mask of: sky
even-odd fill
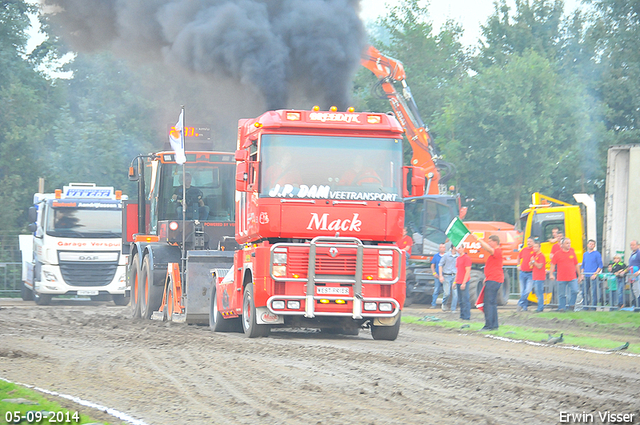
[[[432,0],[428,1],[422,0],[420,4],[427,7],[430,18],[433,24],[434,34],[438,33],[441,26],[445,23],[447,19],[451,19],[462,25],[464,29],[464,34],[461,41],[464,45],[471,46],[476,45],[478,40],[481,36],[481,30],[480,26],[486,23],[487,19],[494,11],[494,0]],[[386,15],[387,5],[394,6],[399,4],[401,0],[361,0],[361,19],[366,22],[373,21],[380,15]],[[565,14],[570,13],[580,6],[580,0],[565,0]],[[507,4],[513,9],[515,8],[515,0],[508,0]]]

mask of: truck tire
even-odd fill
[[[129,277],[129,281],[131,285],[130,292],[130,297],[131,317],[135,319],[140,317],[140,308],[139,285],[139,276],[140,264],[139,255],[135,254],[132,260],[131,266],[129,271],[130,275]]]
[[[53,296],[49,294],[39,294],[35,291],[33,291],[33,296],[34,300],[37,305],[45,306],[50,304]]]
[[[24,282],[21,282],[21,297],[23,301],[32,301],[33,299],[33,293],[31,289],[26,286]]]
[[[212,332],[228,332],[241,331],[240,320],[236,318],[230,319],[224,319],[217,306],[217,290],[214,283],[211,295],[210,301],[209,322],[209,326]]]
[[[502,306],[507,305],[509,300],[510,292],[510,279],[509,275],[505,270],[504,277],[504,281],[500,287],[498,292],[497,301],[497,305]]]
[[[125,295],[121,294],[115,294],[113,295],[112,296],[113,302],[118,306],[126,306],[128,305],[130,301],[130,297],[125,297]]]
[[[258,324],[256,320],[256,311],[253,293],[253,282],[249,282],[245,287],[243,298],[242,327],[243,327],[244,335],[249,338],[268,336],[270,332],[270,327],[267,325]]]
[[[396,340],[399,333],[400,326],[401,322],[401,311],[398,311],[398,317],[396,323],[392,326],[377,326],[372,323],[371,326],[371,333],[374,340],[385,340],[392,341]]]
[[[470,278],[469,283],[469,297],[471,308],[475,308],[475,304],[477,300],[478,296],[484,285],[484,275],[481,271],[477,270],[471,270]]]
[[[150,319],[153,312],[158,310],[162,303],[163,291],[164,286],[158,286],[154,285],[154,281],[153,270],[151,269],[149,256],[145,256],[142,266],[140,277],[139,297],[140,311],[140,317],[144,319]]]

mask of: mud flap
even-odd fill
[[[186,318],[186,322],[190,324],[198,324],[209,325],[210,296],[213,282],[212,278],[211,269],[220,268],[224,268],[228,269],[233,267],[233,251],[201,250],[187,251],[186,281],[184,297],[184,302]]]
[[[284,316],[275,314],[269,311],[268,307],[256,307],[256,323],[258,324],[265,325],[284,324]]]
[[[376,326],[391,326],[395,325],[397,320],[398,320],[399,315],[397,313],[395,316],[391,317],[378,317],[374,318],[373,323]]]

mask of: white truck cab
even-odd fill
[[[54,296],[70,295],[87,296],[94,300],[111,299],[118,305],[126,305],[129,300],[125,298],[127,257],[121,254],[122,234],[122,204],[123,197],[120,190],[114,191],[113,187],[98,187],[92,183],[72,183],[62,189],[58,189],[53,193],[35,193],[34,206],[29,209],[29,230],[33,232],[32,250],[26,249],[22,250],[23,266],[23,278],[22,299],[33,300],[40,305],[47,305]]]

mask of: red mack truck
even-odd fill
[[[189,306],[209,303],[208,320],[213,332],[242,330],[247,337],[267,336],[274,327],[317,328],[330,333],[357,334],[362,327],[369,327],[375,340],[396,340],[399,331],[401,312],[405,296],[405,258],[395,243],[401,238],[404,224],[404,197],[424,192],[424,172],[420,167],[402,167],[402,128],[393,116],[377,113],[321,111],[316,107],[313,111],[290,110],[270,111],[257,118],[239,121],[235,186],[235,240],[240,246],[233,254],[233,262],[224,267],[224,257],[232,253],[209,249],[194,252],[194,247],[187,247],[184,265],[180,261],[166,262],[164,292],[158,315],[171,320],[185,315],[189,322]],[[199,269],[209,267],[209,278],[189,272],[193,261]],[[143,280],[141,288],[150,287]],[[181,225],[168,223],[169,228]]]

